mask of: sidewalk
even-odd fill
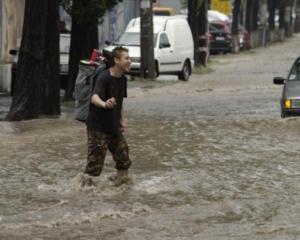
[[[137,79],[132,81],[128,81],[128,97],[133,98],[141,96],[145,93],[152,90],[153,89],[162,87],[168,85],[172,85],[180,81],[176,80],[176,76],[171,76],[167,75],[165,76],[159,77],[158,80],[141,80]],[[9,110],[11,103],[12,99],[8,92],[0,92],[0,121],[4,119]],[[73,107],[70,106],[70,104],[65,104],[61,101],[61,109],[62,115],[68,115],[68,116],[73,113]],[[63,96],[62,94],[61,97]]]
[[[288,39],[283,42],[273,44],[264,48],[258,48],[238,54],[214,55],[211,58],[213,71],[205,74],[193,74],[188,82],[179,81],[176,76],[168,75],[159,77],[157,81],[145,80],[141,80],[137,79],[133,81],[128,81],[128,96],[130,103],[137,107],[144,109],[153,100],[166,102],[170,105],[178,106],[184,104],[179,100],[177,101],[176,96],[181,97],[189,95],[193,95],[197,96],[209,93],[214,94],[222,92],[229,92],[260,89],[273,89],[280,92],[280,88],[272,84],[272,80],[274,76],[280,76],[285,77],[292,63],[299,53],[295,50],[299,45],[300,34],[295,34],[294,37]],[[9,110],[11,102],[11,97],[6,93],[0,93],[0,119],[3,119]],[[72,104],[67,104],[61,103],[62,118],[69,118],[73,111]],[[195,106],[200,104],[195,102]]]

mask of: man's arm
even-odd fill
[[[121,132],[125,131],[126,126],[124,114],[123,108],[123,106],[121,110],[120,123],[120,130]]]
[[[108,101],[103,101],[97,94],[93,94],[91,98],[91,103],[95,105],[95,106],[100,108],[109,109],[113,108],[116,104],[116,99],[113,97],[107,100]]]

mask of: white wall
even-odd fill
[[[0,64],[0,91],[10,92],[11,88],[11,64],[2,64],[4,63]]]
[[[25,4],[25,0],[2,0],[1,3],[1,36],[0,43],[1,47],[0,62],[0,90],[5,91],[10,91],[10,87],[11,75],[10,70],[11,62],[13,57],[9,54],[9,50],[18,48],[20,45],[20,40],[22,35],[22,31],[24,14]]]
[[[13,59],[9,54],[9,49],[16,49],[20,44],[20,40],[22,35],[22,31],[24,14],[25,4],[25,0],[2,0],[2,14],[1,25],[2,29],[1,50],[1,62],[9,62]]]

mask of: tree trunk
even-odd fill
[[[275,28],[275,12],[276,8],[275,5],[274,0],[268,0],[268,9],[269,15],[268,20],[269,26],[269,30],[274,30]]]
[[[267,4],[267,0],[260,0],[259,3],[259,15],[260,31],[262,31],[261,42],[262,46],[264,46],[265,48],[267,41],[267,26],[268,20],[267,15],[268,9]]]
[[[60,90],[59,67],[59,61],[60,63],[59,53],[59,4],[57,0],[48,0],[47,25],[46,36],[45,53],[43,79],[45,81],[42,85],[41,105],[40,112],[41,114],[52,115],[60,115]]]
[[[289,4],[289,20],[287,24],[287,37],[292,37],[294,32],[294,27],[295,19],[293,17],[293,13],[295,13],[296,0],[295,2],[295,0],[291,0]]]
[[[285,27],[285,6],[280,6],[279,11],[279,28],[284,29]]]
[[[253,1],[252,14],[253,15],[252,22],[253,20],[252,24],[253,30],[257,30],[258,28],[258,23],[259,7],[259,0],[255,0]]]
[[[197,7],[197,0],[189,0],[188,3],[188,21],[192,32],[194,43],[194,56],[195,64],[197,67],[201,63],[199,53],[199,20],[198,22],[199,15],[198,17],[199,13]]]
[[[259,10],[258,12],[259,7],[258,0],[249,0],[247,1],[246,12],[246,28],[249,33],[255,30],[257,30],[257,24],[258,16]]]
[[[208,27],[207,14],[208,4],[207,0],[204,0],[200,9],[199,20],[199,63],[202,65],[206,65],[208,58],[209,53],[208,44],[208,37],[207,33],[208,31]]]
[[[295,30],[296,22],[296,14],[297,4],[297,0],[293,0],[291,4],[291,23],[290,21],[292,33],[293,35],[296,31],[295,32],[296,28]]]
[[[239,14],[240,10],[241,0],[235,0],[234,4],[233,13],[232,30],[232,44],[233,52],[235,52],[235,53],[239,52],[239,33],[238,29],[239,21]]]
[[[245,25],[248,32],[251,33],[253,29],[253,9],[252,11],[253,7],[253,1],[247,0],[246,5],[246,23]]]
[[[16,121],[37,118],[41,113],[46,114],[60,114],[59,103],[59,89],[57,89],[58,79],[59,58],[58,41],[58,7],[58,0],[26,0],[24,21],[22,39],[19,55],[18,66],[18,71],[15,88],[15,92],[10,110],[6,118],[7,120]]]
[[[70,50],[69,58],[70,56],[69,65],[69,73],[66,91],[65,95],[64,100],[69,100],[73,99],[73,94],[75,82],[78,72],[78,66],[81,59],[85,59],[89,58],[94,48],[98,48],[98,20],[96,17],[92,23],[87,24],[81,23],[74,17],[72,19],[71,37]]]

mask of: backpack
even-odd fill
[[[107,68],[106,63],[101,61],[99,66],[92,65],[85,61],[81,61],[79,65],[79,70],[75,83],[74,95],[75,99],[75,110],[74,108],[75,119],[84,122],[86,122],[89,112],[89,107],[92,93],[95,83],[95,81],[98,75]]]

